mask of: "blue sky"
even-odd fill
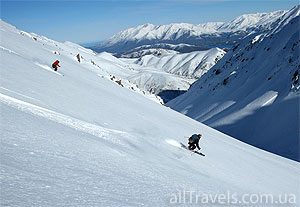
[[[96,41],[101,41],[107,39],[119,31],[145,23],[151,23],[157,25],[179,22],[183,22],[196,24],[214,21],[228,21],[242,14],[260,12],[266,12],[284,9],[291,9],[294,5],[300,4],[298,0],[232,0],[150,0],[106,0],[76,1],[31,1],[27,0],[15,1],[1,1],[1,19],[13,25],[22,30],[39,34],[58,41],[64,41],[66,40],[78,43],[82,43]]]

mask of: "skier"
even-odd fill
[[[193,134],[188,140],[188,146],[189,144],[188,149],[190,150],[194,150],[197,146],[198,150],[202,149],[199,147],[199,142],[201,137],[203,136],[200,134],[196,135],[198,134]]]
[[[57,59],[52,65],[52,66],[54,69],[54,71],[57,71],[58,68],[56,67],[60,67],[59,62]]]

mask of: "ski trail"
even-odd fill
[[[264,103],[263,102],[262,106],[266,106],[270,105],[274,102],[278,95],[278,92],[272,91],[267,92],[270,94],[270,98]]]
[[[45,65],[35,62],[35,64],[48,71],[50,71],[61,76],[64,76],[62,74],[55,71],[50,68],[49,66]]]
[[[0,87],[0,89],[2,89],[6,91],[8,91],[12,93],[14,93],[20,96],[30,99],[34,100],[38,101],[40,101],[36,99],[28,96],[24,95],[12,90],[8,89],[4,87]]]
[[[0,46],[0,50],[1,49],[7,52],[14,54],[19,55],[19,54],[13,51],[2,46]]]
[[[181,144],[175,140],[171,139],[165,140],[167,143],[173,146],[181,148]]]
[[[0,102],[1,102],[17,109],[24,112],[28,113],[45,118],[58,123],[65,125],[74,129],[80,131],[87,133],[111,142],[115,144],[123,145],[123,146],[128,144],[123,143],[118,139],[113,137],[131,137],[128,133],[121,131],[106,128],[96,125],[65,115],[34,105],[0,93]]]

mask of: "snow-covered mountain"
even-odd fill
[[[299,161],[299,109],[300,87],[299,85],[300,63],[299,6],[296,7],[284,14],[280,20],[272,28],[269,32],[258,35],[254,34],[250,35],[233,48],[207,73],[191,86],[187,93],[168,103],[170,107],[238,139],[274,153]]]
[[[121,81],[130,84],[128,88],[133,88],[142,91],[147,97],[151,99],[156,98],[161,104],[172,99],[184,92],[187,91],[191,84],[196,81],[196,79],[169,73],[161,69],[158,69],[151,66],[143,66],[135,63],[136,59],[129,58],[125,58],[119,59],[115,57],[110,53],[102,52],[93,57],[93,62],[100,68],[106,70],[109,75],[109,79],[113,79],[115,81]],[[116,71],[112,70],[118,65],[118,70]],[[164,93],[160,93],[164,91]],[[108,62],[109,64],[105,63]]]
[[[141,49],[140,46],[139,49],[134,50],[136,51],[129,51],[128,53],[121,55],[121,58],[138,58],[142,57],[146,55],[153,55],[157,57],[163,56],[165,55],[176,54],[180,53],[174,50],[164,49],[157,48]]]
[[[146,24],[142,25],[122,31],[110,38],[109,40],[102,44],[90,47],[97,52],[106,51],[114,53],[119,56],[137,47],[144,45],[153,45],[158,43],[177,44],[183,43],[203,48],[230,45],[234,44],[234,43],[252,32],[256,32],[260,33],[269,30],[272,24],[282,17],[287,11],[282,10],[273,12],[266,13],[246,14],[236,18],[231,21],[223,23],[224,22],[214,22],[195,25],[186,23],[177,23],[157,26],[152,24]],[[179,47],[177,51],[183,52]],[[199,50],[199,48],[193,48],[195,50]],[[190,51],[193,50],[191,47]]]
[[[0,94],[1,113],[0,178],[1,189],[0,198],[2,206],[166,206],[170,205],[185,206],[199,206],[204,202],[199,195],[210,194],[213,198],[208,200],[209,206],[221,206],[224,200],[213,199],[215,196],[234,195],[239,201],[230,197],[227,201],[229,205],[238,205],[231,202],[250,202],[244,195],[268,193],[274,198],[273,203],[269,200],[268,206],[281,201],[284,205],[299,206],[299,163],[275,155],[245,144],[155,102],[148,98],[124,81],[116,83],[111,75],[127,76],[131,69],[128,64],[118,60],[106,53],[97,56],[91,51],[69,42],[59,43],[38,35],[23,32],[0,20],[1,27],[0,58],[1,81]],[[201,151],[207,155],[203,157],[196,155],[191,156],[189,152],[179,147],[179,142],[187,142],[184,137],[198,132],[204,134],[201,143]],[[200,200],[179,200],[173,196],[193,190]],[[55,73],[50,67],[56,58],[60,60],[61,67]],[[278,200],[281,195],[286,195],[288,200]],[[263,200],[261,206],[266,206]]]
[[[209,50],[181,54],[163,51],[159,54],[149,55],[145,55],[137,59],[128,58],[130,59],[121,58],[123,62],[131,63],[131,68],[135,68],[136,72],[138,70],[140,71],[130,76],[127,79],[142,89],[157,95],[162,98],[164,102],[167,102],[188,90],[190,86],[194,82],[211,68],[220,59],[224,56],[225,52],[217,47]],[[139,64],[139,67],[135,66]]]
[[[226,52],[218,48],[213,48],[213,49],[188,53],[178,54],[168,54],[163,56],[147,55],[142,57],[138,59],[135,63],[144,66],[151,66],[169,73],[187,77],[192,78],[199,78],[205,73],[223,57]]]
[[[157,70],[152,67],[145,67],[139,72],[134,74],[128,77],[128,80],[132,83],[136,84],[140,88],[153,94],[157,95],[162,98],[164,102],[166,102],[174,98],[188,90],[191,84],[195,82],[197,79],[185,77],[168,73],[161,70]]]
[[[211,48],[206,48],[204,47],[186,44],[181,43],[176,45],[174,44],[162,43],[158,43],[156,44],[139,46],[128,51],[120,55],[120,57],[129,58],[137,58],[141,57],[145,55],[152,54],[158,56],[162,54],[175,53],[189,53],[195,51],[202,51],[210,49]]]
[[[215,48],[208,50],[181,54],[168,52],[152,55],[145,55],[137,59],[127,58],[121,58],[122,62],[127,62],[134,71],[139,71],[131,75],[126,78],[132,83],[136,84],[140,88],[146,91],[148,91],[162,98],[164,102],[166,102],[174,98],[188,90],[191,84],[195,82],[198,78],[209,70],[218,60],[222,58],[225,53],[222,49]]]

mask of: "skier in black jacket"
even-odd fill
[[[199,142],[201,137],[203,136],[200,134],[196,135],[198,134],[194,134],[189,138],[188,142],[189,140],[188,145],[189,145],[188,148],[190,150],[194,150],[197,146],[198,150],[202,149],[199,147]]]

